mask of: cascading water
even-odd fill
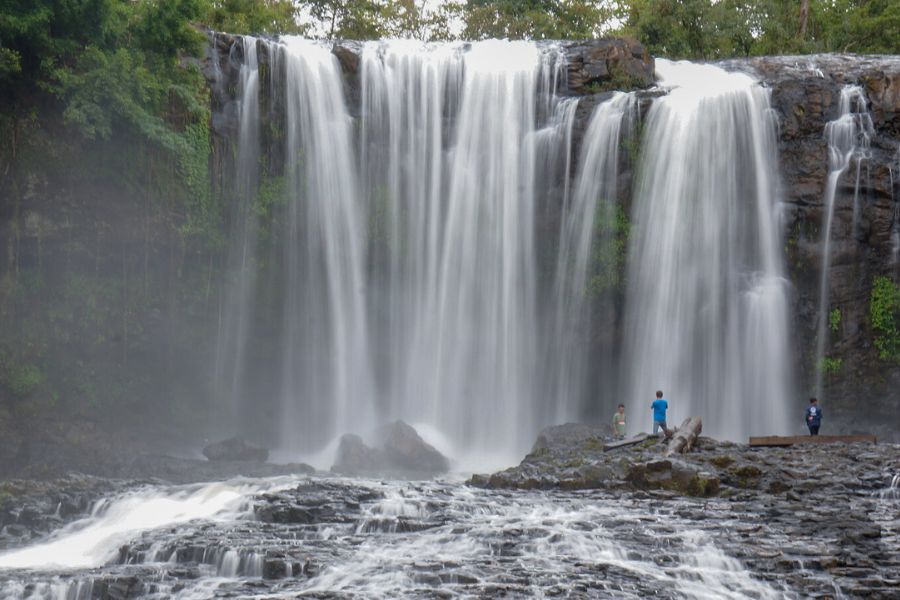
[[[474,44],[464,51],[447,45],[413,55],[406,44],[369,45],[363,59],[363,130],[366,136],[364,171],[371,177],[366,188],[385,193],[383,220],[386,234],[387,272],[374,288],[387,290],[375,313],[387,316],[384,348],[390,348],[387,389],[389,412],[410,420],[436,424],[455,441],[486,452],[519,451],[539,426],[534,362],[538,350],[534,234],[536,97],[554,71],[547,64],[548,56],[531,43],[493,40]],[[452,131],[445,136],[442,119],[449,118]]]
[[[588,284],[592,251],[614,244],[614,225],[617,218],[619,151],[623,129],[628,129],[636,117],[635,95],[616,92],[613,98],[595,107],[585,135],[573,192],[564,196],[559,246],[549,321],[551,326],[546,364],[554,366],[547,371],[548,397],[567,400],[554,403],[555,413],[549,415],[545,422],[558,423],[579,419],[588,403],[588,369],[591,355],[589,341],[591,316],[590,307],[591,291]],[[610,365],[603,365],[605,374],[613,373]],[[610,299],[604,298],[601,304],[608,305]]]
[[[789,327],[787,294],[789,285],[781,273],[774,123],[770,121],[768,93],[746,74],[727,72],[716,66],[657,61],[657,72],[671,92],[655,101],[647,117],[633,211],[633,226],[628,257],[623,371],[626,378],[623,398],[647,411],[655,390],[663,389],[670,403],[669,422],[677,425],[683,417],[700,415],[705,431],[716,437],[740,439],[751,433],[788,433],[786,412],[792,388],[787,345]]]
[[[220,314],[214,373],[215,393],[221,404],[220,427],[226,430],[233,429],[241,417],[242,399],[247,392],[245,385],[245,372],[248,367],[246,356],[258,265],[256,261],[257,241],[257,222],[254,204],[259,179],[260,121],[259,93],[260,89],[257,39],[245,36],[242,45],[234,45],[232,49],[243,49],[243,56],[239,84],[239,125],[236,152],[234,191],[239,201],[232,202],[233,212],[230,219],[232,232],[228,261],[232,268],[227,281]]]
[[[828,289],[831,255],[832,227],[836,198],[841,177],[848,171],[853,160],[857,160],[856,177],[854,192],[852,229],[851,236],[857,227],[861,165],[869,156],[870,141],[874,133],[874,127],[867,109],[866,99],[862,88],[857,85],[847,85],[841,91],[838,118],[826,124],[825,135],[828,147],[828,176],[823,203],[824,207],[823,217],[822,254],[817,333],[815,396],[821,399],[823,395],[824,363],[830,303]]]
[[[285,66],[285,176],[289,192],[283,260],[284,276],[284,300],[281,379],[282,445],[291,449],[325,444],[339,432],[355,431],[374,422],[375,395],[369,360],[368,326],[365,310],[363,222],[351,134],[351,122],[344,103],[340,65],[328,47],[306,40],[290,37],[269,48]]]
[[[31,569],[64,568],[71,569],[99,567],[114,560],[123,544],[143,531],[181,524],[200,519],[217,520],[234,520],[253,514],[246,501],[253,495],[283,489],[297,484],[298,479],[287,477],[272,480],[236,481],[184,486],[165,490],[149,488],[97,503],[90,516],[69,525],[56,532],[46,541],[26,548],[0,553],[0,568]]]
[[[890,239],[891,243],[892,263],[897,270],[900,276],[900,196],[896,196],[895,185],[896,187],[894,176],[895,169],[891,167],[890,172],[890,186],[894,208],[893,213],[893,221]],[[896,170],[900,174],[900,146],[898,146],[895,156]]]

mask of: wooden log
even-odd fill
[[[666,456],[670,456],[674,454],[685,453],[690,451],[702,430],[702,422],[701,418],[697,416],[686,418],[682,425],[675,432],[669,444],[666,452]]]
[[[864,434],[860,435],[818,435],[814,436],[810,435],[792,436],[771,436],[749,437],[749,445],[753,447],[772,446],[789,446],[797,444],[852,443],[857,442],[878,443],[875,435]]]
[[[611,442],[605,443],[603,447],[604,451],[612,450],[613,449],[635,445],[648,439],[649,435],[645,433],[641,433],[632,438]]]

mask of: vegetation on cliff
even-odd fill
[[[870,308],[870,317],[872,326],[876,334],[874,341],[881,359],[900,363],[900,285],[893,283],[888,277],[880,276],[875,279],[871,295]]]

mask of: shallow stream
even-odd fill
[[[554,491],[503,491],[472,488],[459,481],[411,482],[317,477],[307,478],[282,477],[179,486],[144,486],[96,503],[90,515],[69,524],[39,542],[0,554],[0,598],[50,598],[76,600],[98,597],[197,598],[224,597],[473,597],[758,598],[853,597],[866,589],[876,597],[889,597],[900,562],[900,503],[887,484],[886,493],[852,493],[848,504],[821,506],[813,500],[805,510],[795,512],[773,496],[702,500],[678,498],[666,492]],[[832,509],[868,516],[868,530],[859,530],[869,565],[853,565],[846,552],[847,539],[835,539],[816,520],[834,520]]]

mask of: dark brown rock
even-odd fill
[[[414,429],[403,421],[398,420],[377,430],[373,435],[377,445],[370,447],[356,434],[345,434],[340,440],[336,461],[331,470],[342,474],[365,475],[393,474],[403,476],[431,476],[447,472],[449,468],[449,461],[437,450],[422,439]]]
[[[230,439],[208,445],[203,450],[203,454],[209,461],[236,461],[259,462],[266,462],[269,453],[267,449],[256,447],[237,437]]]
[[[605,38],[583,42],[567,43],[564,47],[567,59],[568,92],[576,94],[583,94],[614,90],[626,91],[647,88],[654,84],[654,62],[648,51],[636,40],[629,38]]]

